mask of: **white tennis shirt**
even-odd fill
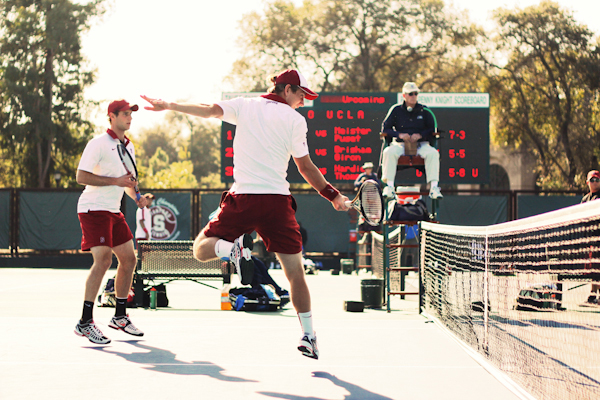
[[[286,103],[284,99],[276,95],[268,94],[260,97],[248,98],[239,98],[222,101],[217,103],[223,110],[222,120],[236,126],[236,133],[233,141],[234,183],[229,191],[238,194],[275,194],[290,195],[287,173],[290,157],[299,158],[309,154],[307,142],[307,124],[305,118]]]
[[[107,132],[89,141],[84,150],[79,163],[78,169],[101,176],[112,177],[119,177],[127,173],[118,154],[116,146],[120,141],[111,137]],[[78,213],[85,213],[89,211],[107,211],[119,214],[121,202],[125,189],[116,185],[106,186],[95,186],[87,185],[79,198],[77,210]],[[128,140],[126,140],[126,148],[131,155],[135,163],[135,157],[133,144]]]

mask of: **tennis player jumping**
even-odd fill
[[[302,242],[299,227],[295,217],[296,203],[290,192],[287,180],[287,170],[290,156],[294,158],[299,171],[308,183],[324,197],[328,199],[337,211],[347,211],[346,197],[329,184],[310,158],[307,142],[307,124],[305,118],[294,109],[304,105],[304,99],[312,100],[318,97],[309,87],[304,77],[296,70],[290,69],[270,78],[273,85],[266,94],[259,97],[225,100],[212,105],[202,104],[179,104],[141,96],[152,105],[144,108],[153,111],[171,110],[205,118],[217,118],[237,126],[233,143],[234,183],[228,192],[222,198],[219,212],[204,228],[195,240],[193,248],[195,257],[203,261],[215,258],[228,258],[235,264],[241,283],[248,284],[252,281],[253,269],[251,232],[256,231],[263,239],[268,251],[276,254],[290,283],[291,300],[298,315],[303,331],[298,349],[305,356],[317,359],[319,355],[312,319],[310,293],[305,280],[302,258]]]
[[[110,320],[109,327],[137,336],[143,336],[143,332],[133,325],[126,312],[126,302],[131,287],[136,260],[133,244],[133,236],[120,209],[122,197],[125,191],[141,209],[147,205],[147,198],[143,196],[137,202],[135,190],[136,183],[126,171],[117,150],[117,144],[122,143],[134,158],[133,145],[125,135],[131,124],[133,112],[138,110],[138,105],[130,105],[126,100],[118,100],[110,103],[108,113],[111,128],[105,133],[91,140],[86,146],[79,163],[76,178],[78,183],[86,186],[78,201],[78,215],[82,231],[82,240],[81,247],[83,251],[92,251],[93,263],[86,282],[83,312],[82,317],[74,329],[77,335],[86,337],[93,343],[106,344],[111,342],[95,324],[92,317],[93,305],[105,273],[111,266],[113,253],[117,256],[118,264],[115,285],[117,303],[114,317]]]

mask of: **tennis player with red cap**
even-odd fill
[[[306,79],[296,69],[289,69],[269,78],[273,85],[266,94],[259,97],[224,100],[212,105],[171,103],[143,96],[151,105],[144,108],[155,111],[170,110],[206,118],[217,118],[237,126],[233,142],[234,184],[221,200],[219,213],[204,228],[194,242],[194,256],[203,261],[219,257],[224,259],[228,258],[234,263],[242,284],[248,284],[252,281],[253,267],[251,255],[253,243],[250,235],[254,230],[261,236],[269,252],[275,252],[290,283],[291,300],[298,314],[303,331],[298,348],[304,356],[317,359],[319,355],[312,320],[310,293],[305,280],[302,258],[302,242],[299,227],[295,217],[296,203],[290,192],[287,180],[287,170],[290,157],[294,159],[299,171],[308,183],[330,202],[337,211],[348,211],[345,203],[348,199],[327,182],[310,158],[307,142],[307,124],[305,118],[295,110],[304,105],[304,99],[313,100],[319,96],[310,89]]]
[[[134,158],[134,146],[124,134],[130,127],[133,113],[140,108],[136,105],[130,105],[126,100],[115,100],[108,107],[108,115],[111,128],[105,133],[91,140],[86,146],[79,163],[76,178],[78,183],[86,186],[78,201],[78,215],[82,231],[82,240],[81,247],[83,251],[92,251],[93,263],[86,281],[83,314],[75,329],[77,335],[86,337],[93,343],[106,344],[111,342],[94,323],[92,315],[93,305],[105,273],[111,266],[113,253],[117,256],[118,264],[115,285],[117,301],[115,315],[109,323],[109,327],[137,336],[143,336],[143,332],[133,325],[126,312],[126,302],[131,287],[136,260],[133,244],[133,236],[120,209],[122,197],[125,191],[141,209],[147,205],[147,198],[143,196],[137,201],[135,190],[136,183],[125,169],[117,150],[117,144],[122,143]]]

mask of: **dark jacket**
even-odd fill
[[[391,107],[382,125],[382,132],[386,133],[389,137],[394,137],[398,141],[403,141],[397,137],[399,133],[406,133],[411,134],[419,133],[423,137],[418,141],[431,141],[435,127],[434,118],[430,112],[426,110],[427,107],[419,103],[416,104],[412,111],[407,111],[406,103],[398,104]]]
[[[581,203],[590,202],[588,201],[596,200],[600,198],[600,192],[591,192],[587,194],[582,198]]]

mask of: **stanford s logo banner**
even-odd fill
[[[177,230],[178,222],[176,217],[180,214],[177,208],[163,198],[158,198],[154,205],[150,209],[152,221],[152,240],[174,240],[179,236],[181,232]]]

